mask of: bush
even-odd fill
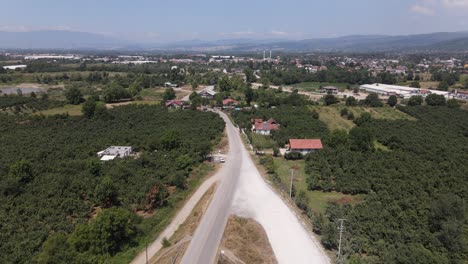
[[[382,107],[383,105],[383,104],[380,100],[378,94],[374,93],[370,93],[366,98],[363,103],[368,106],[373,107]]]
[[[426,96],[425,100],[428,105],[433,106],[445,106],[446,104],[446,100],[444,96],[442,95],[432,94],[430,94]]]
[[[423,97],[421,96],[412,96],[408,101],[408,106],[417,106],[422,105],[423,101]]]
[[[304,158],[305,157],[301,154],[303,153],[297,152],[289,152],[285,154],[284,158],[287,160],[299,160]]]
[[[454,99],[449,99],[447,102],[447,107],[452,108],[459,108],[460,106],[460,102],[458,100]]]
[[[338,98],[333,95],[329,94],[328,94],[323,97],[324,101],[324,103],[326,106],[338,103],[339,102]]]
[[[397,97],[394,95],[392,95],[388,98],[387,103],[388,105],[392,107],[394,107],[397,103]]]
[[[347,98],[345,103],[347,107],[348,106],[357,106],[358,103],[356,99],[354,98],[356,97],[351,96]]]

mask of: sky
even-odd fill
[[[235,39],[241,38],[258,39],[294,39],[323,38],[350,35],[374,34],[399,35],[448,31],[468,31],[468,0],[78,0],[24,0],[18,1],[0,0],[0,31],[68,30],[102,34],[123,39],[152,42],[180,41],[197,39],[204,40]]]

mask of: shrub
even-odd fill
[[[284,158],[288,160],[299,160],[304,158],[305,157],[301,154],[303,153],[297,152],[289,152],[285,154]]]

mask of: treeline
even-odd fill
[[[62,106],[64,105],[64,102],[49,99],[47,95],[42,94],[41,98],[37,98],[34,92],[32,95],[28,96],[8,95],[0,96],[0,111],[7,111],[12,112],[17,114],[24,112],[34,112]]]
[[[219,137],[224,127],[223,121],[216,114],[194,111],[182,111],[168,112],[157,107],[132,105],[112,109],[91,118],[58,115],[49,117],[17,116],[0,115],[0,144],[2,148],[0,161],[0,263],[28,263],[39,259],[41,263],[56,263],[57,259],[70,263],[94,263],[107,260],[121,250],[135,245],[145,222],[133,213],[138,210],[149,212],[156,210],[163,212],[171,207],[179,195],[187,186],[191,170],[209,154],[213,143]],[[96,156],[97,152],[112,145],[132,146],[138,154],[138,158],[131,157],[102,163]],[[101,209],[105,210],[91,221],[90,216]]]
[[[400,110],[415,117],[418,121],[396,120],[381,120],[369,119],[363,120],[349,134],[343,131],[334,132],[327,147],[322,151],[307,157],[308,190],[337,191],[350,194],[366,194],[364,202],[356,206],[334,203],[329,204],[325,215],[309,212],[315,224],[315,232],[322,234],[322,242],[329,249],[337,249],[337,233],[338,219],[346,219],[342,254],[351,263],[464,263],[467,258],[467,224],[466,203],[468,188],[468,119],[465,111],[446,107],[417,106],[413,107],[399,107]],[[389,150],[374,150],[375,141],[384,145]]]
[[[275,85],[289,85],[304,82],[316,82],[339,83],[357,84],[376,83],[394,84],[399,81],[399,77],[386,72],[380,73],[374,77],[366,70],[354,70],[344,69],[337,67],[331,67],[326,70],[319,71],[316,73],[308,73],[305,69],[293,67],[289,67],[287,68],[281,68],[261,71],[262,79],[266,80]]]

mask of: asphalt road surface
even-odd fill
[[[237,182],[242,164],[242,151],[243,145],[237,129],[225,114],[218,112],[225,121],[229,142],[229,150],[226,161],[219,173],[222,175],[220,184],[209,206],[202,219],[200,224],[196,230],[187,250],[184,255],[181,262],[183,264],[209,264],[214,263],[217,253],[218,247],[220,243],[231,211],[231,207]]]

